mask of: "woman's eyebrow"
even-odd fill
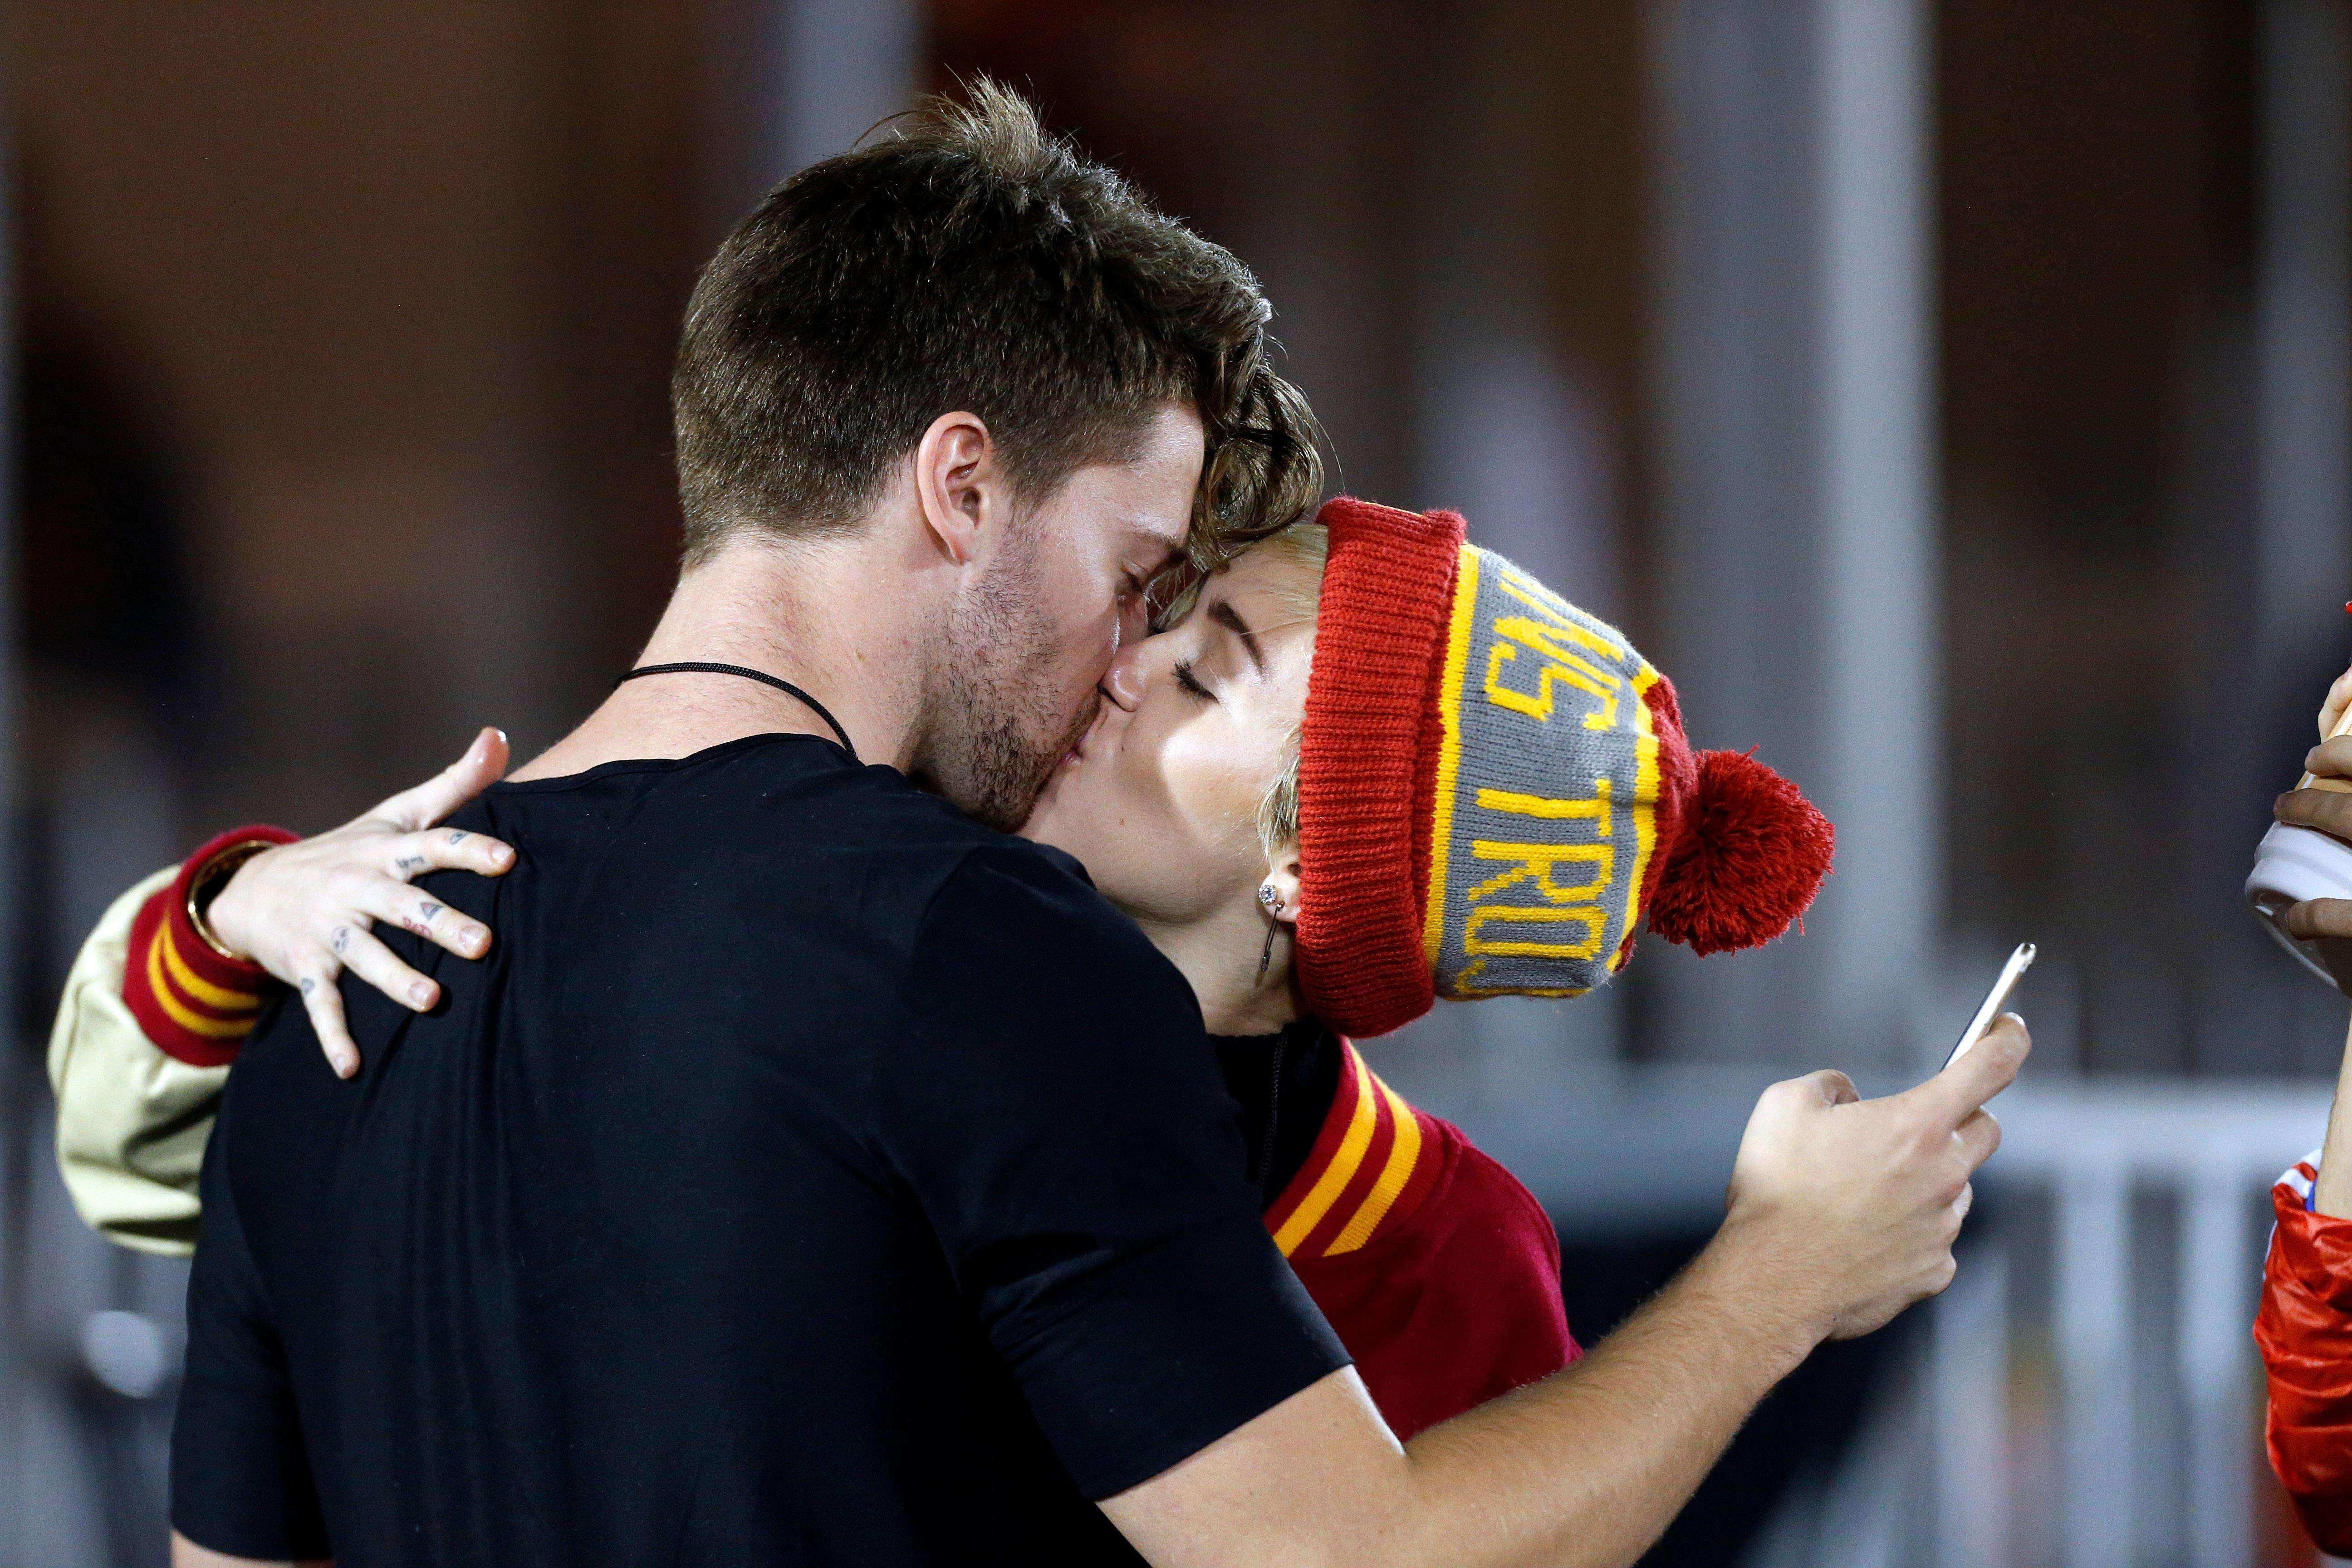
[[[1218,600],[1210,606],[1208,613],[1211,619],[1234,632],[1240,638],[1260,678],[1264,679],[1267,671],[1266,664],[1255,635],[1228,601]]]

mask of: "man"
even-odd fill
[[[2332,1555],[2352,1554],[2352,1040],[2348,1040],[2323,1148],[2289,1170],[2273,1189],[2276,1224],[2266,1260],[2265,1287],[2254,1330],[2269,1380],[2268,1447],[2272,1463],[2314,1542]],[[2336,734],[2352,699],[2352,670],[2336,680],[2319,716],[2320,744],[2306,758],[2315,786],[2283,794],[2273,806],[2277,821],[2352,837],[2352,737]],[[2294,934],[2352,953],[2352,900],[2320,899],[2292,906],[2285,921]],[[2330,960],[2338,975],[2352,973],[2352,964]]]
[[[1628,1563],[1664,1526],[1756,1400],[1824,1337],[1867,1331],[1947,1281],[1969,1174],[1998,1139],[1980,1104],[2014,1076],[2027,1046],[2013,1020],[1952,1071],[1898,1099],[1861,1104],[1833,1073],[1769,1090],[1743,1142],[1724,1231],[1680,1280],[1580,1367],[1398,1445],[1265,1231],[1190,991],[1065,859],[1003,837],[1092,710],[1094,686],[1165,561],[1287,521],[1312,484],[1301,407],[1260,362],[1265,306],[1243,269],[1042,135],[1024,105],[984,87],[969,111],[932,107],[892,140],[799,175],[732,235],[696,289],[675,384],[688,563],[641,667],[696,666],[627,682],[566,739],[455,818],[515,847],[504,878],[429,878],[384,946],[438,986],[409,1013],[357,986],[340,998],[365,1074],[329,1073],[306,1014],[278,1007],[244,1046],[208,1147],[173,1476],[179,1561],[787,1562]],[[445,963],[440,947],[481,921],[500,938],[478,963]],[[215,936],[235,948],[242,871],[210,909]]]

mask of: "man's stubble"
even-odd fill
[[[925,692],[925,739],[916,770],[928,784],[985,826],[1008,834],[1024,823],[1055,767],[1092,722],[1100,697],[1093,691],[1071,711],[1066,710],[1050,621],[1043,612],[1038,531],[1032,519],[985,576],[950,607],[941,639],[932,650]]]

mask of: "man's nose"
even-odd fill
[[[1118,621],[1115,630],[1115,649],[1121,652],[1141,642],[1150,632],[1149,605],[1144,595],[1138,594],[1122,596],[1117,605]]]
[[[1129,711],[1134,710],[1142,700],[1148,683],[1142,659],[1145,641],[1140,638],[1121,649],[1105,673],[1101,688],[1117,705]]]

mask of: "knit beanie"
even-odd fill
[[[1832,827],[1790,781],[1745,753],[1690,750],[1673,688],[1614,628],[1577,608],[1501,556],[1465,543],[1464,519],[1451,511],[1419,514],[1339,497],[1318,515],[1329,532],[1299,762],[1301,896],[1296,963],[1307,1005],[1339,1032],[1376,1037],[1423,1016],[1436,997],[1576,996],[1601,984],[1631,957],[1637,924],[1704,954],[1760,945],[1787,931],[1811,903],[1832,864]]]

